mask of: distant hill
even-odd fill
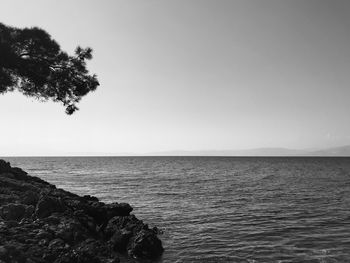
[[[158,152],[148,153],[144,155],[151,156],[350,156],[350,145],[347,146],[336,147],[317,150],[302,150],[283,148],[261,148],[241,150],[215,150],[193,151],[185,151],[181,150],[173,151]]]
[[[307,154],[307,152],[301,150],[297,150],[282,148],[256,148],[258,149],[235,150],[214,150],[192,151],[181,151],[183,150],[174,151],[156,152],[147,154],[147,155],[162,156],[298,156]]]
[[[325,149],[320,150],[316,151],[309,152],[308,155],[315,156],[350,156],[350,145],[345,146],[337,147],[336,147]]]

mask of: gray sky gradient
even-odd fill
[[[0,16],[3,23],[17,27],[38,26],[46,30],[59,42],[63,49],[71,53],[77,45],[90,46],[94,49],[94,57],[88,66],[92,73],[97,73],[101,85],[96,92],[85,97],[80,104],[80,110],[72,116],[65,115],[63,106],[51,102],[41,103],[17,93],[0,96],[0,155],[57,155],[135,153],[178,150],[219,150],[267,147],[304,148],[321,148],[350,144],[349,98],[350,62],[350,0],[238,0],[234,1],[178,0],[167,1],[139,0],[110,1],[64,0],[1,0]]]

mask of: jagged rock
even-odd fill
[[[89,195],[84,195],[82,198],[87,201],[93,201],[98,202],[99,200],[97,197]]]
[[[131,240],[129,243],[128,247],[128,251],[129,255],[130,255],[137,258],[154,258],[158,257],[162,254],[164,250],[162,246],[161,242],[154,232],[153,231],[148,229],[144,229],[136,234]]]
[[[95,219],[98,223],[98,224],[102,224],[107,222],[112,218],[115,216],[126,216],[130,214],[130,213],[133,209],[129,204],[125,203],[118,203],[104,204],[103,202],[95,201],[88,201],[88,206],[84,206],[80,204],[80,208],[84,209],[87,214]]]
[[[3,173],[11,171],[12,168],[11,167],[10,163],[0,159],[0,173]]]
[[[117,216],[112,218],[108,223],[104,230],[106,237],[110,238],[110,242],[112,243],[115,250],[120,252],[127,250],[129,255],[133,257],[142,258],[154,258],[158,257],[162,254],[164,250],[162,246],[161,241],[158,239],[156,231],[148,229],[148,226],[141,221],[137,219],[133,214],[129,216]]]
[[[107,216],[110,218],[114,217],[115,216],[128,216],[133,209],[129,204],[125,203],[112,203],[106,205],[107,212]]]
[[[16,176],[17,177],[22,176],[26,176],[27,174],[28,173],[24,171],[20,168],[16,167],[12,167],[10,172]]]
[[[133,208],[127,203],[116,203],[106,204],[91,196],[80,196],[57,188],[39,178],[30,176],[19,168],[12,168],[8,162],[0,160],[0,263],[6,262],[29,263],[45,263],[49,262],[64,263],[83,263],[87,262],[106,263],[119,263],[119,258],[116,253],[128,253],[133,257],[151,259],[160,255],[163,250],[161,243],[157,236],[158,231],[150,230],[147,225],[130,213]]]

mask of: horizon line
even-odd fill
[[[90,157],[94,158],[113,157],[111,158],[118,157],[219,157],[224,158],[222,157],[233,158],[258,158],[262,157],[275,158],[281,158],[279,157],[286,158],[349,158],[350,154],[348,155],[313,155],[308,155],[45,155],[18,155],[0,156],[0,159],[5,158],[74,158],[74,157],[78,158],[85,157],[83,158]]]

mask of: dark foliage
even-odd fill
[[[37,27],[20,29],[4,25],[0,22],[0,93],[17,90],[28,96],[34,97],[45,101],[50,99],[56,102],[62,102],[66,109],[66,114],[71,114],[78,109],[76,105],[84,95],[96,89],[99,84],[96,75],[90,75],[86,67],[86,60],[92,59],[92,49],[77,47],[74,56],[70,56],[60,49],[59,44],[45,31]]]

